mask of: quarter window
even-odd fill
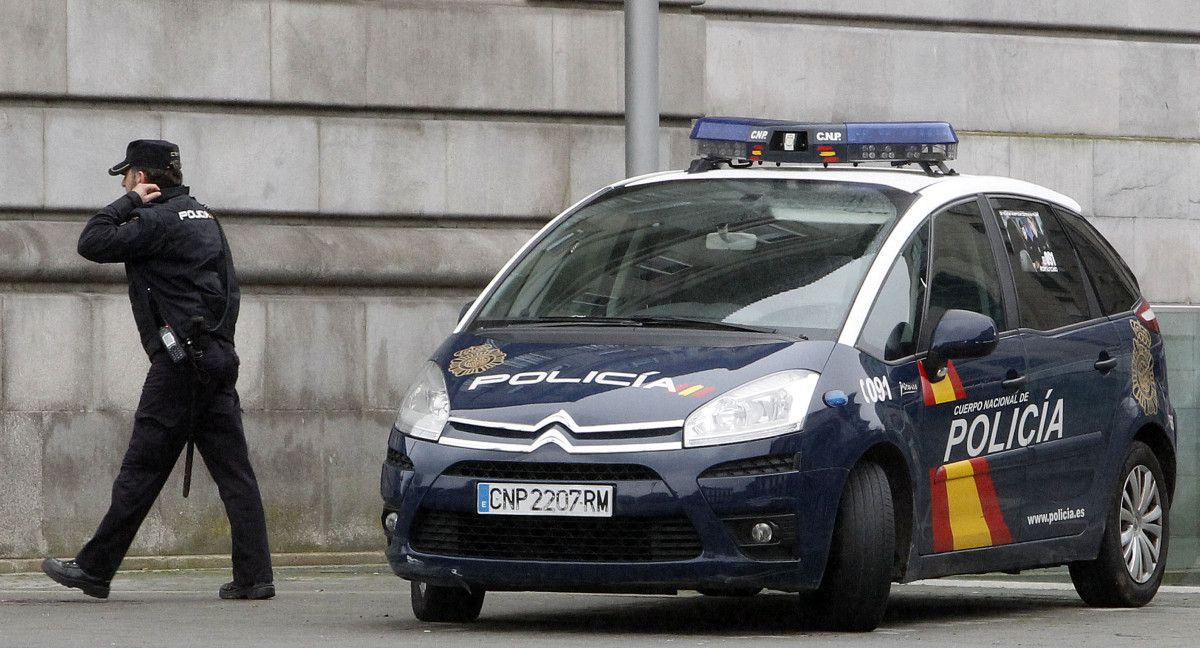
[[[1090,319],[1090,308],[1083,279],[1074,250],[1062,227],[1047,205],[1027,200],[1004,198],[995,198],[992,203],[1002,230],[1017,293],[1020,326],[1038,330],[1051,330]]]
[[[928,313],[925,322],[927,326],[921,337],[926,343],[945,311],[956,308],[990,316],[1000,330],[1005,328],[1004,308],[997,267],[978,202],[971,201],[948,208],[934,217],[931,265],[931,278]]]
[[[1106,315],[1113,315],[1131,310],[1140,298],[1132,274],[1112,249],[1089,224],[1080,216],[1056,210],[1059,219],[1079,255],[1094,288],[1101,307]]]

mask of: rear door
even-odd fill
[[[1078,534],[1084,529],[1093,503],[1089,500],[1102,458],[1112,414],[1125,384],[1119,365],[1120,343],[1093,292],[1078,256],[1062,224],[1048,204],[1024,198],[993,196],[989,200],[1000,228],[1015,291],[1021,336],[1027,355],[1028,370],[1022,390],[1021,405],[1011,422],[1015,444],[1026,452],[1028,469],[1022,513],[1013,531],[1017,542]]]

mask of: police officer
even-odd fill
[[[97,598],[108,597],[110,583],[139,528],[185,447],[190,461],[193,442],[216,483],[231,526],[233,581],[219,588],[221,599],[266,599],[275,595],[263,508],[257,482],[249,460],[235,384],[240,363],[233,345],[240,295],[228,245],[218,222],[183,186],[178,146],[162,140],[136,140],[128,144],[125,159],[108,171],[121,178],[126,193],[91,218],[79,238],[78,253],[97,263],[124,262],[135,321],[151,364],[137,409],[130,442],[113,487],[111,505],[95,534],[73,560],[45,559],[42,570],[53,580]],[[191,473],[185,473],[185,497]]]

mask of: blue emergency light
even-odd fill
[[[956,157],[958,139],[952,126],[945,122],[799,123],[785,121],[722,117],[703,117],[695,122],[691,134],[702,162],[750,163],[757,162],[831,164],[836,163],[888,162],[898,165],[917,163],[928,170],[932,164],[944,168],[942,163]]]

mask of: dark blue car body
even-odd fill
[[[539,329],[473,326],[478,303],[431,358],[444,378],[452,412],[439,441],[419,439],[393,428],[381,481],[385,516],[395,513],[386,555],[397,576],[434,585],[499,590],[622,592],[673,592],[686,589],[811,591],[822,583],[848,474],[865,460],[883,467],[891,487],[896,519],[892,579],[900,582],[952,574],[1022,569],[1095,559],[1120,488],[1122,461],[1135,438],[1151,447],[1162,462],[1167,497],[1173,489],[1175,436],[1160,333],[1141,302],[1104,313],[1087,284],[1093,312],[1081,322],[1047,331],[1020,325],[1010,269],[1003,269],[1006,321],[997,321],[995,347],[982,357],[953,359],[954,387],[936,387],[924,373],[933,363],[925,351],[886,361],[856,342],[876,294],[862,296],[846,318],[855,333],[824,341],[757,332],[580,326]],[[820,374],[800,431],[719,446],[684,447],[682,423],[697,407],[751,380],[786,370]],[[478,515],[476,498],[481,481],[613,485],[613,516],[601,519]],[[944,179],[908,212],[891,236],[905,239],[948,203],[978,199],[986,218],[996,219],[988,197],[1018,195],[1075,214],[1079,206],[1045,190],[1001,180]],[[458,353],[479,348],[502,351],[503,360],[479,373],[457,376],[448,371]],[[764,546],[747,540],[748,525],[763,519],[782,531]],[[859,291],[880,291],[890,258],[866,277]],[[998,230],[989,224],[993,244],[999,249]]]

